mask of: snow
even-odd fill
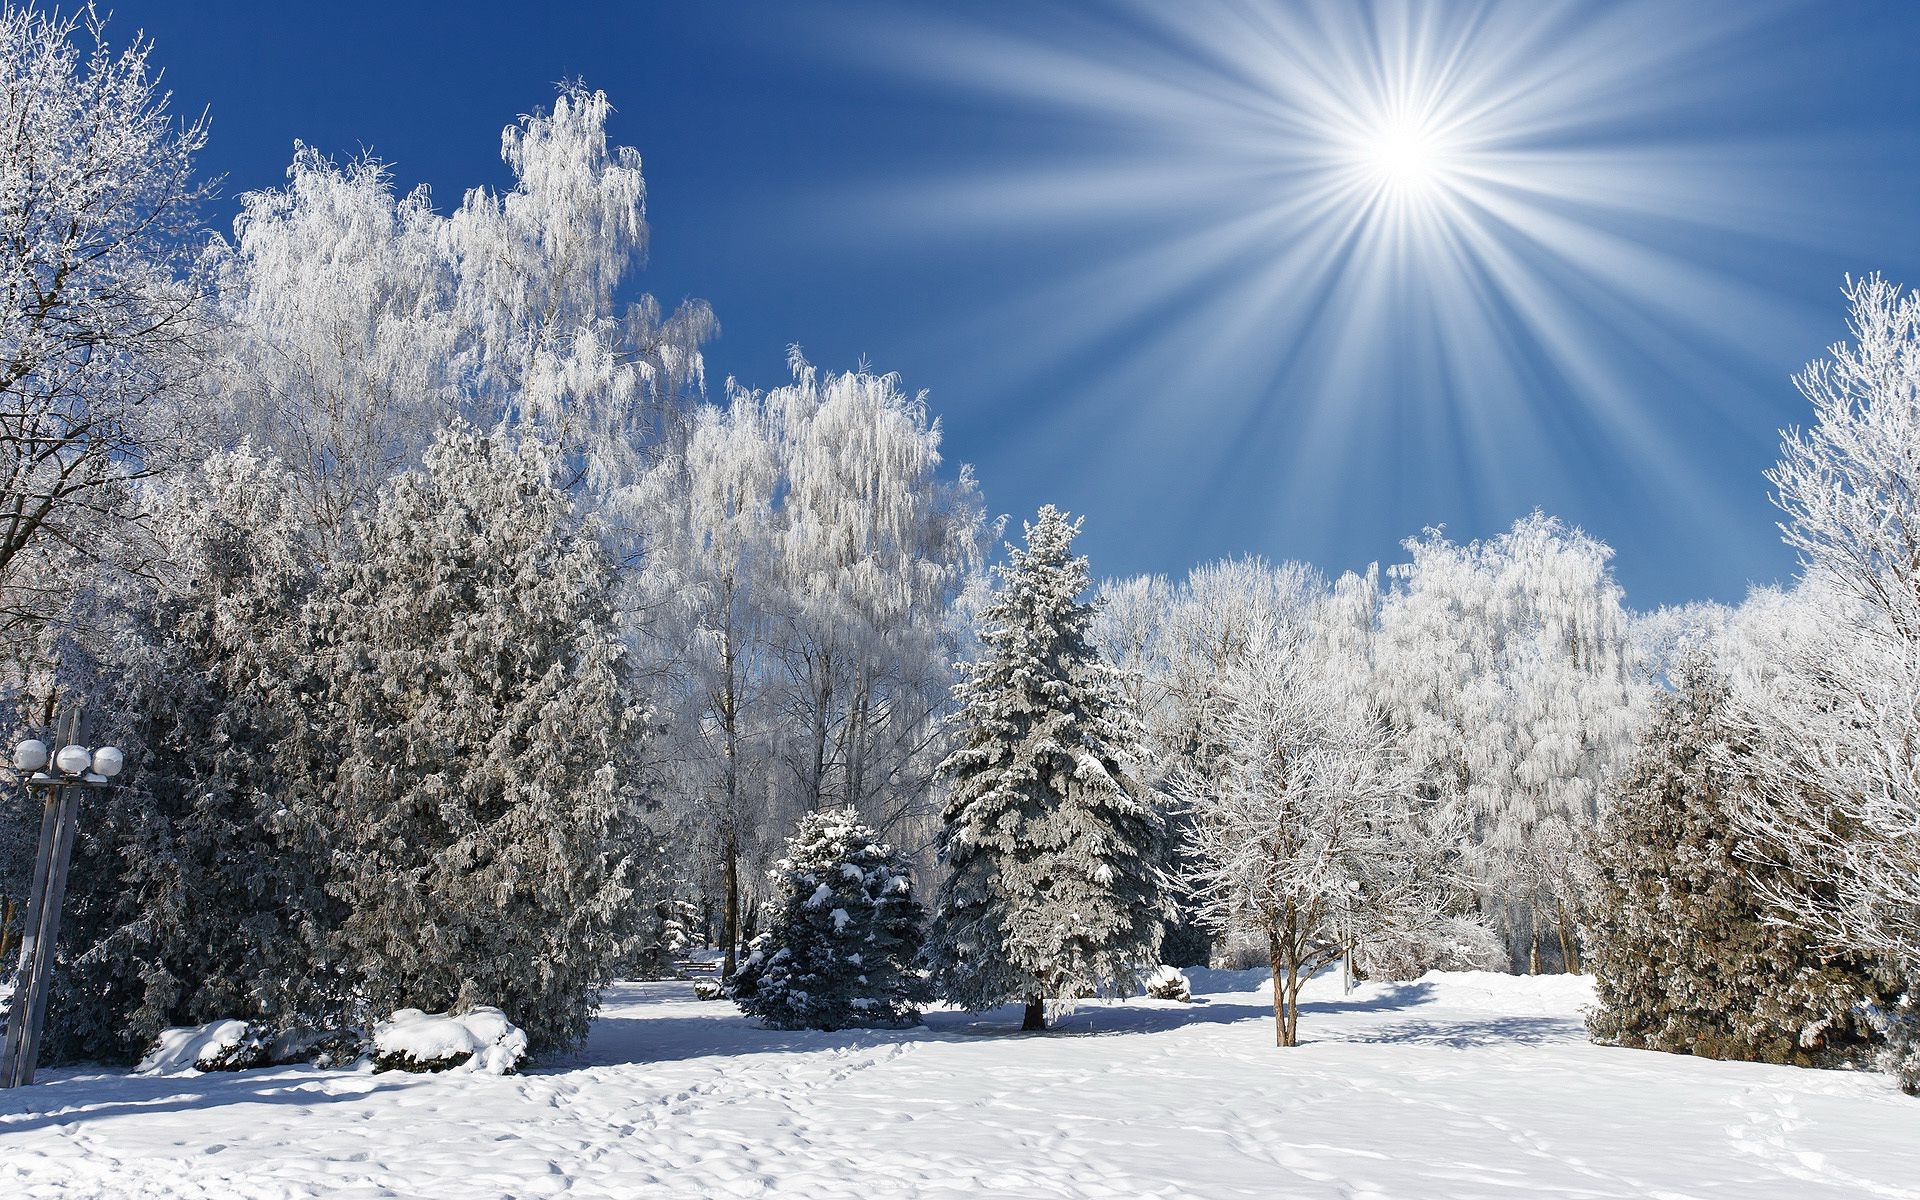
[[[526,1056],[528,1042],[526,1033],[511,1023],[499,1008],[480,1006],[457,1015],[425,1013],[417,1009],[401,1009],[374,1030],[374,1050],[381,1058],[405,1058],[421,1064],[437,1064],[464,1058],[453,1069],[497,1075],[511,1073]]]
[[[1708,1061],[1589,1045],[1578,1012],[1591,996],[1585,979],[1437,973],[1406,984],[1365,984],[1344,996],[1336,973],[1308,985],[1299,1048],[1272,1046],[1271,992],[1261,972],[1187,971],[1201,1005],[1149,1000],[1083,1004],[1048,1034],[1017,1035],[1018,1010],[930,1014],[925,1029],[822,1034],[763,1030],[726,1006],[694,1002],[684,981],[616,985],[581,1052],[518,1076],[381,1074],[300,1067],[182,1077],[56,1069],[30,1088],[0,1094],[0,1195],[15,1197],[546,1197],[1033,1197],[1738,1197],[1749,1200],[1920,1196],[1920,1108],[1880,1076]]]

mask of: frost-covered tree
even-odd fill
[[[980,615],[980,653],[955,689],[958,747],[940,766],[950,787],[938,856],[948,872],[939,889],[928,949],[933,978],[941,993],[971,1011],[1023,1000],[1025,1029],[1045,1028],[1046,1002],[1096,994],[1129,994],[1156,961],[1169,906],[1167,882],[1157,865],[1163,852],[1164,822],[1132,771],[1143,737],[1117,672],[1100,659],[1090,640],[1092,608],[1080,599],[1089,584],[1087,562],[1070,549],[1081,524],[1049,505],[1026,528],[1025,548],[1011,547],[996,594]]]
[[[150,44],[138,37],[117,53],[106,44],[101,20],[88,8],[64,17],[44,8],[8,3],[0,12],[0,245],[0,628],[41,620],[57,608],[70,574],[47,566],[46,554],[89,556],[111,538],[98,533],[101,522],[126,517],[133,499],[128,483],[158,465],[153,453],[172,434],[169,403],[191,370],[204,327],[188,244],[208,185],[194,179],[194,158],[205,142],[206,120],[176,121],[149,58]]]
[[[1443,851],[1451,839],[1437,805],[1416,799],[1416,778],[1391,729],[1350,675],[1305,632],[1291,632],[1221,679],[1211,733],[1218,747],[1211,762],[1185,764],[1172,781],[1173,792],[1186,811],[1191,883],[1205,920],[1224,932],[1252,937],[1265,946],[1273,973],[1277,1046],[1297,1045],[1300,987],[1316,972],[1369,943],[1388,955],[1398,946],[1450,937],[1460,928],[1451,912],[1458,889]]]
[[[231,242],[216,240],[206,256],[220,318],[217,356],[201,383],[207,433],[216,444],[247,441],[273,451],[288,467],[288,477],[313,529],[328,543],[338,543],[352,515],[369,505],[390,477],[414,466],[443,424],[461,411],[462,393],[454,364],[464,333],[453,307],[457,278],[444,227],[424,187],[396,197],[391,171],[377,159],[362,157],[340,165],[298,142],[285,187],[244,193]]]
[[[255,437],[286,460],[322,528],[337,534],[393,474],[415,466],[441,428],[459,418],[487,431],[536,437],[559,450],[563,483],[591,499],[609,539],[624,556],[646,521],[638,479],[682,402],[704,384],[701,346],[717,330],[709,308],[691,300],[667,317],[656,300],[642,295],[622,314],[615,297],[644,253],[647,231],[639,157],[631,148],[609,145],[605,127],[611,108],[604,94],[568,83],[550,112],[536,111],[505,129],[501,145],[515,182],[502,192],[476,188],[452,215],[437,214],[424,187],[397,195],[389,167],[366,155],[341,165],[298,143],[285,188],[245,194],[231,243],[217,242],[208,255],[222,328],[218,357],[204,381],[204,425],[217,438]]]
[[[1787,541],[1801,556],[1805,587],[1828,596],[1820,618],[1806,628],[1778,687],[1751,690],[1747,697],[1763,796],[1737,813],[1748,834],[1775,844],[1792,872],[1768,897],[1826,945],[1894,959],[1908,979],[1920,979],[1920,299],[1877,276],[1848,281],[1852,343],[1837,343],[1795,379],[1816,410],[1812,427],[1786,431],[1780,463],[1770,474]]]
[[[1454,808],[1472,829],[1472,860],[1483,910],[1506,931],[1515,961],[1537,971],[1543,966],[1542,942],[1552,937],[1561,967],[1579,969],[1578,923],[1585,900],[1584,838],[1597,816],[1603,785],[1623,765],[1644,706],[1645,675],[1635,659],[1620,589],[1611,576],[1609,547],[1536,512],[1497,538],[1457,546],[1435,530],[1406,543],[1413,561],[1392,570],[1392,585],[1381,604],[1374,671],[1388,714],[1402,736],[1429,796]]]
[[[323,936],[331,919],[324,860],[285,817],[276,747],[305,717],[298,692],[305,657],[299,618],[316,579],[316,562],[288,474],[275,459],[244,451],[219,455],[151,490],[145,527],[156,568],[141,575],[108,573],[82,596],[83,617],[100,642],[67,676],[95,710],[94,737],[120,745],[129,754],[125,787],[90,795],[67,898],[63,935],[66,954],[50,1022],[49,1054],[111,1059],[136,1057],[162,1028],[234,1017],[281,1029],[314,1016],[343,983],[329,971]]]
[[[924,911],[913,898],[910,868],[906,857],[883,843],[849,808],[807,814],[774,870],[771,924],[753,943],[749,955],[729,983],[728,994],[744,1012],[775,1028],[897,1027],[915,1024],[929,991],[918,969]]]
[[[1597,891],[1588,933],[1599,1004],[1588,1020],[1596,1038],[1626,1046],[1717,1057],[1815,1066],[1861,1056],[1874,1038],[1863,1003],[1891,1009],[1899,996],[1883,960],[1824,951],[1812,936],[1777,921],[1764,896],[1783,889],[1808,894],[1814,885],[1783,864],[1774,846],[1742,841],[1734,816],[1755,801],[1754,757],[1725,682],[1699,654],[1676,673],[1677,690],[1658,700],[1631,765],[1615,789],[1596,840]]]
[[[312,610],[322,694],[302,752],[333,767],[320,790],[292,798],[301,821],[323,839],[332,870],[331,888],[347,909],[336,944],[362,1003],[377,1014],[408,1006],[435,1012],[481,1004],[499,1007],[539,1045],[558,1046],[582,1037],[601,986],[633,946],[638,918],[660,897],[636,894],[651,845],[645,817],[644,713],[627,694],[623,673],[624,648],[612,610],[613,565],[594,532],[579,521],[546,451],[456,428],[430,448],[423,468],[397,477],[357,535],[365,552],[335,571]]]
[[[741,934],[743,866],[772,831],[771,713],[763,710],[774,691],[767,677],[768,624],[778,612],[775,595],[776,498],[780,477],[778,448],[764,407],[753,393],[734,392],[725,408],[703,405],[692,412],[680,451],[663,457],[647,477],[657,515],[646,544],[642,591],[655,616],[651,632],[668,667],[669,735],[681,819],[718,855],[724,977],[733,975]]]
[[[1278,566],[1250,557],[1202,565],[1173,587],[1157,580],[1121,583],[1102,590],[1095,637],[1135,671],[1130,672],[1146,732],[1145,780],[1158,794],[1177,771],[1212,772],[1220,756],[1218,729],[1222,679],[1231,671],[1263,656],[1283,639],[1306,632],[1323,597],[1324,584],[1316,571],[1293,562]],[[1164,948],[1166,960],[1176,965],[1207,964],[1211,948],[1210,930],[1180,895]],[[1170,805],[1167,871],[1177,877],[1186,875],[1185,813]]]
[[[939,756],[955,643],[948,612],[980,562],[987,531],[971,470],[963,465],[955,479],[941,476],[940,425],[927,412],[924,396],[902,393],[897,376],[866,371],[822,374],[795,349],[790,353],[794,382],[767,395],[764,402],[778,433],[783,489],[777,531],[777,611],[771,632],[778,700],[788,726],[783,751],[797,808],[850,806],[884,831],[923,806]]]

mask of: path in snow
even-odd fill
[[[55,1071],[31,1088],[0,1095],[0,1197],[622,1197],[678,1196],[907,1197],[1661,1197],[1920,1197],[1920,1108],[1878,1076],[1720,1063],[1590,1046],[1577,1013],[1589,996],[1581,979],[1438,974],[1408,985],[1365,985],[1347,998],[1332,978],[1313,983],[1300,1048],[1273,1048],[1269,993],[1249,975],[1199,972],[1200,1006],[1146,1000],[1084,1008],[1047,1035],[1015,1035],[1018,1012],[932,1015],[929,1028],[897,1033],[795,1034],[759,1030],[724,1003],[694,1003],[687,983],[639,983],[614,988],[584,1050],[523,1077],[378,1075],[304,1068],[161,1079],[100,1072]]]

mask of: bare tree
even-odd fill
[[[155,401],[172,395],[190,368],[203,326],[189,240],[210,185],[193,177],[193,158],[206,139],[206,118],[176,122],[148,60],[150,43],[140,37],[117,53],[105,43],[102,20],[91,9],[66,17],[10,6],[0,11],[0,283],[0,591],[0,629],[45,619],[50,609],[41,563],[48,554],[96,552],[99,528],[128,511],[130,481],[152,470],[155,433],[163,428]]]

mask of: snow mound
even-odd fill
[[[1150,973],[1143,982],[1144,996],[1153,999],[1186,1002],[1193,1002],[1193,996],[1187,977],[1179,969],[1163,964]]]
[[[513,1073],[527,1056],[527,1036],[496,1007],[480,1006],[461,1014],[429,1014],[417,1009],[400,1009],[374,1031],[374,1060],[376,1069],[427,1072],[454,1070],[500,1075]]]
[[[136,1069],[139,1073],[161,1075],[208,1071],[247,1069],[268,1064],[267,1039],[256,1033],[248,1022],[236,1019],[224,1019],[196,1026],[170,1028],[162,1031]]]

